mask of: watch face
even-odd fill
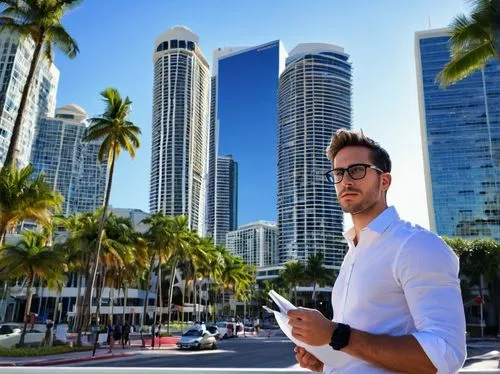
[[[349,325],[338,323],[332,335],[330,346],[335,350],[340,350],[348,345],[350,336],[350,327]]]

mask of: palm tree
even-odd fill
[[[495,0],[471,0],[473,8],[470,16],[463,15],[459,15],[452,21],[451,28],[451,39],[450,39],[452,59],[438,75],[437,79],[439,80],[442,86],[446,86],[462,79],[468,76],[475,71],[482,68],[486,65],[487,61],[495,57],[500,60],[500,3]]]
[[[170,240],[172,235],[171,230],[171,218],[164,215],[161,211],[143,220],[143,223],[150,226],[147,235],[149,246],[154,252],[150,265],[150,278],[155,264],[155,259],[157,259],[157,287],[158,291],[156,293],[155,306],[159,304],[160,306],[160,322],[161,322],[163,310],[162,285],[163,278],[162,273],[162,268],[167,262],[171,256]],[[144,315],[146,314],[146,310],[147,304],[145,304]],[[154,311],[154,319],[156,318],[156,314]]]
[[[45,1],[35,0],[0,0],[0,5],[3,9],[0,15],[0,32],[4,30],[32,40],[34,44],[34,51],[27,77],[22,91],[21,98],[4,166],[11,167],[16,166],[17,151],[24,113],[30,89],[41,54],[51,64],[53,59],[53,47],[55,46],[70,58],[74,58],[79,51],[76,41],[69,35],[61,23],[61,19],[67,12],[75,7],[81,0],[50,0]]]
[[[29,165],[22,169],[10,168],[3,168],[0,174],[0,244],[3,243],[5,233],[19,222],[25,219],[30,219],[38,222],[45,226],[49,225],[52,214],[52,211],[59,211],[63,200],[62,196],[57,192],[52,190],[50,184],[46,182],[43,174],[33,177],[33,166]]]
[[[138,288],[145,275],[149,261],[149,257],[147,241],[143,238],[141,234],[137,232],[133,232],[133,261],[125,265],[122,272],[124,299],[122,317],[122,322],[125,322],[125,312],[127,304],[128,294],[128,288],[131,286],[135,286]],[[129,322],[133,324],[134,320]]]
[[[294,296],[295,304],[297,304],[297,288],[298,284],[304,281],[305,277],[305,270],[304,265],[300,262],[296,260],[291,260],[285,264],[285,268],[281,271],[281,275],[284,281],[289,288],[291,294],[292,289],[294,292]]]
[[[99,224],[100,211],[93,213],[85,213],[71,216],[59,220],[61,224],[69,235],[64,244],[68,249],[68,265],[70,269],[78,274],[76,305],[75,303],[76,313],[76,317],[74,323],[74,327],[78,333],[77,338],[77,345],[81,345],[81,332],[83,313],[83,301],[81,298],[81,290],[83,282],[83,278],[90,279],[90,269],[95,259],[93,250],[96,245],[96,241]]]
[[[314,304],[314,308],[316,308],[317,299],[316,294],[316,287],[319,283],[320,286],[332,280],[332,271],[327,269],[323,266],[323,262],[324,258],[323,253],[319,252],[320,253],[313,254],[308,257],[305,270],[305,277],[312,283],[313,287],[313,294],[312,296]]]
[[[19,344],[23,346],[27,325],[27,317],[31,313],[32,288],[36,277],[47,279],[49,286],[62,281],[65,261],[52,248],[47,246],[48,239],[42,232],[23,231],[20,242],[14,245],[6,245],[0,251],[0,267],[11,276],[23,277],[27,277],[26,290],[26,302],[24,314],[24,325]]]
[[[167,333],[169,333],[171,319],[171,315],[170,311],[172,306],[173,292],[176,270],[179,263],[181,261],[186,257],[186,252],[188,251],[191,244],[191,233],[188,227],[188,217],[181,215],[183,216],[176,216],[171,218],[170,225],[170,229],[171,235],[169,244],[171,248],[170,267],[170,277],[168,297],[168,310],[169,310],[167,323]]]
[[[208,320],[208,309],[209,297],[210,293],[209,290],[211,284],[216,284],[221,281],[222,269],[224,262],[222,256],[217,247],[213,247],[213,241],[210,246],[206,248],[207,256],[207,260],[199,263],[198,268],[199,273],[202,279],[205,279],[206,295],[205,301],[206,321]],[[200,295],[201,293],[201,285],[200,287]]]
[[[247,292],[250,286],[255,283],[253,278],[254,274],[254,268],[245,264],[243,260],[240,257],[231,255],[226,249],[222,253],[224,264],[221,276],[224,288],[223,291],[223,306],[225,301],[224,299],[225,295],[224,290],[227,289],[231,290],[235,299],[247,299]]]
[[[198,278],[200,274],[199,271],[199,267],[203,265],[200,265],[208,261],[208,256],[207,252],[211,246],[213,248],[213,239],[208,237],[209,238],[200,237],[194,232],[192,231],[191,244],[185,254],[185,257],[191,264],[193,272],[193,285],[194,307],[194,312],[195,320],[199,320],[200,315],[199,315],[197,295],[200,294],[197,289]]]
[[[115,163],[122,149],[126,150],[133,159],[135,156],[135,149],[140,147],[140,142],[137,136],[141,133],[139,128],[127,119],[132,103],[127,96],[124,101],[117,89],[112,88],[108,88],[100,93],[106,105],[105,112],[99,117],[95,117],[90,119],[91,126],[84,140],[88,141],[103,140],[98,155],[98,161],[103,162],[107,159],[109,170],[109,176],[106,188],[106,195],[97,239],[96,252],[96,259],[100,259],[100,253],[102,242],[103,233],[110,197]],[[93,264],[92,275],[88,286],[86,289],[84,300],[84,326],[87,325],[90,314],[90,308],[93,290],[95,283],[98,265],[98,260]]]

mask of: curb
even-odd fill
[[[122,353],[120,354],[114,354],[92,357],[83,357],[71,358],[48,360],[41,361],[21,362],[4,362],[0,363],[0,366],[44,366],[59,365],[64,364],[81,362],[88,361],[103,360],[117,358],[125,357],[134,355],[134,353]]]

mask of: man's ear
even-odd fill
[[[382,187],[385,192],[387,192],[391,184],[392,180],[392,175],[389,173],[384,173],[381,175],[382,183]]]

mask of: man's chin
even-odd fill
[[[344,213],[349,213],[347,214],[355,215],[359,213],[361,213],[365,210],[362,206],[356,205],[346,206],[341,204],[341,209],[342,209]]]

